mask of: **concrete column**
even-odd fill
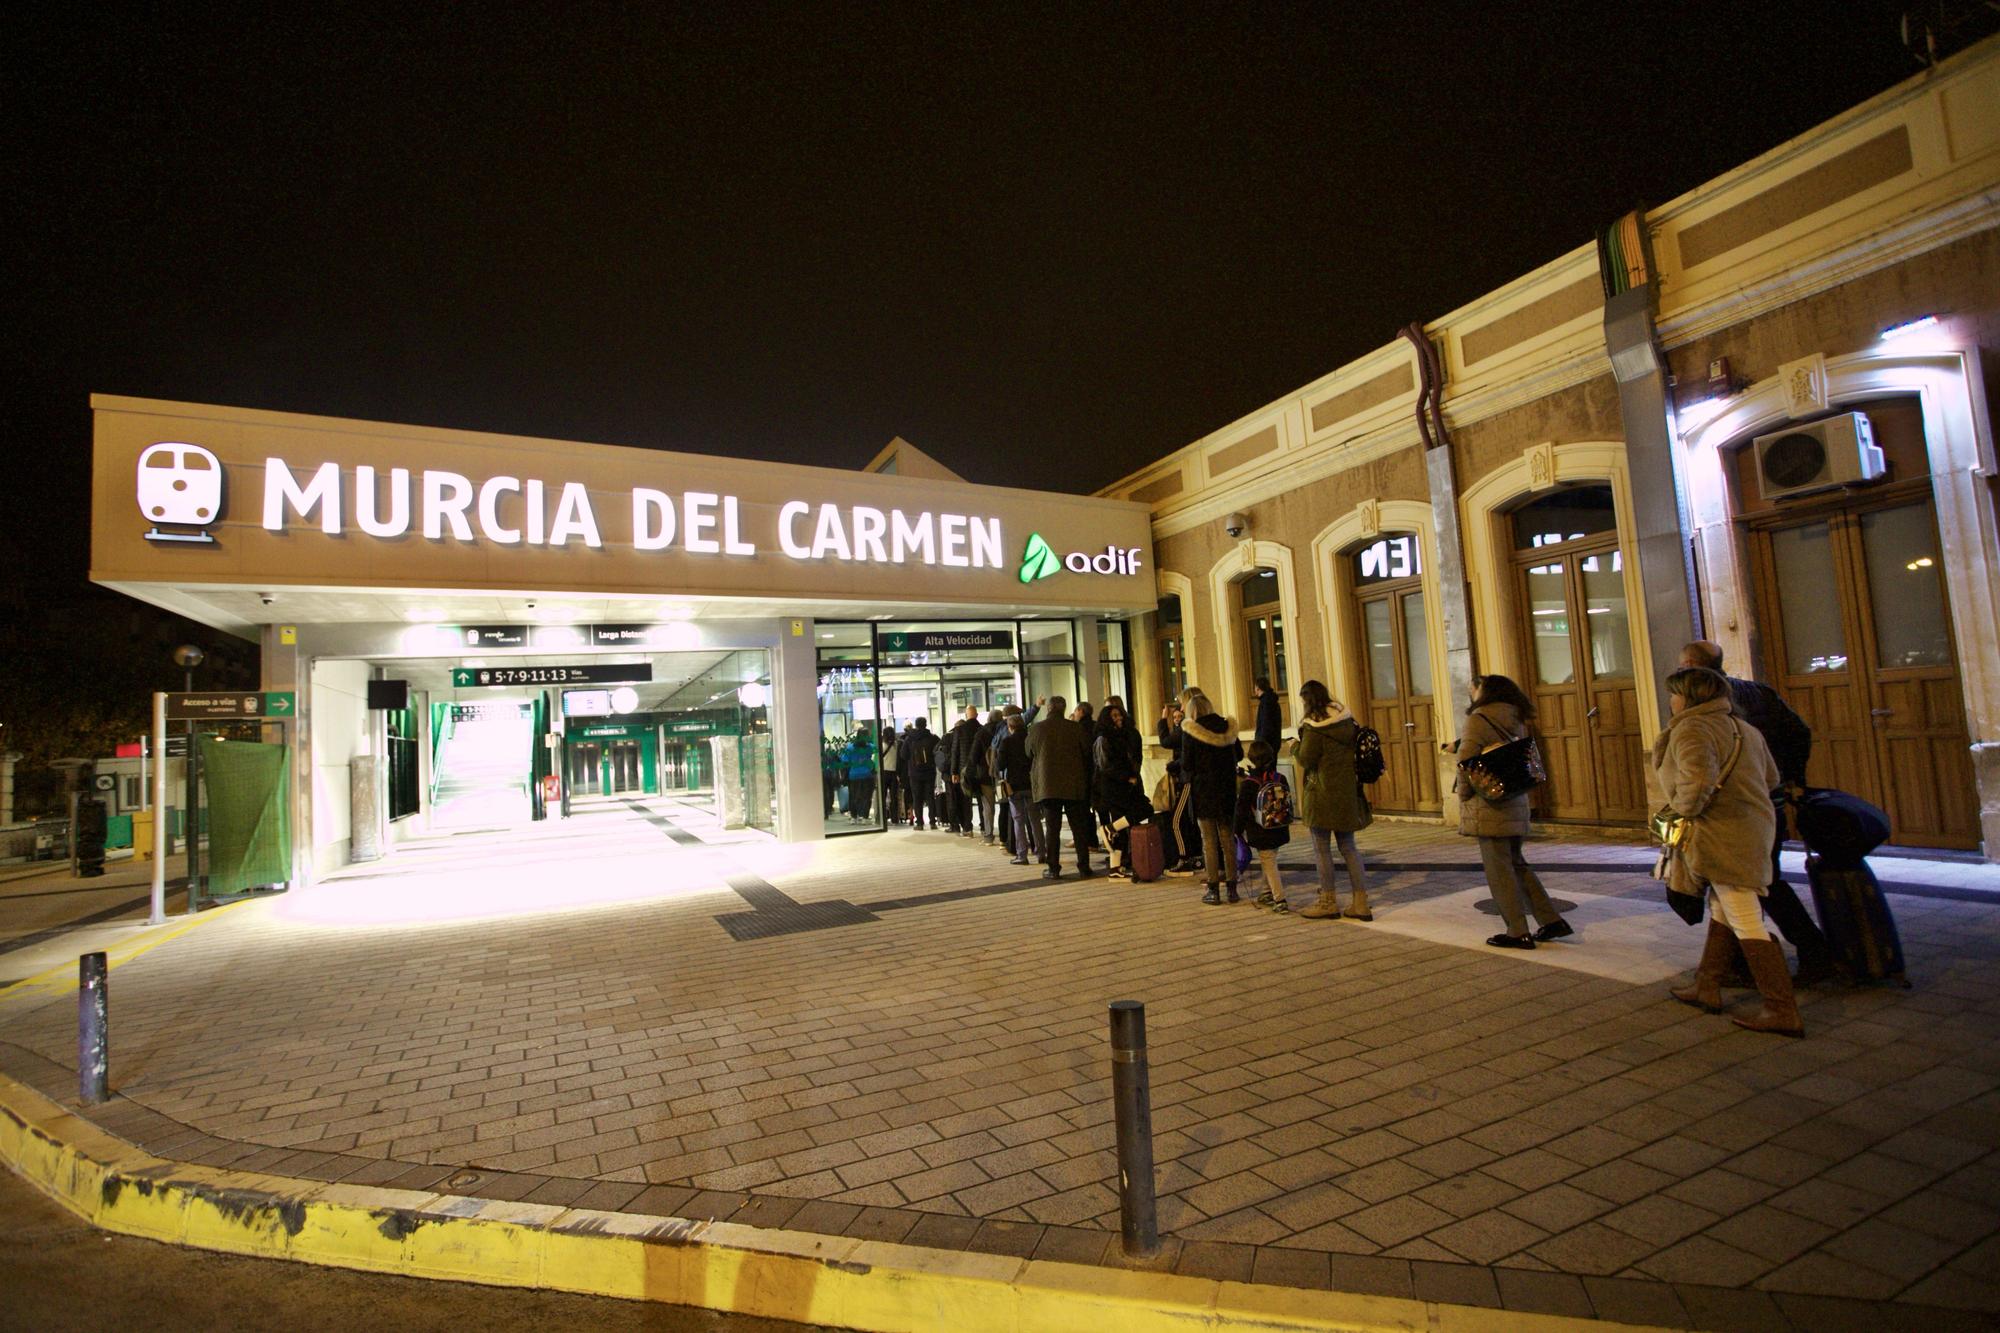
[[[0,826],[14,823],[15,787],[15,768],[22,756],[20,752],[0,752]]]
[[[824,837],[820,764],[815,621],[804,619],[798,636],[789,633],[790,620],[782,621],[773,663],[773,733],[776,738],[775,770],[777,783],[778,835],[784,841],[818,840]]]
[[[1072,620],[1078,670],[1077,697],[1071,701],[1072,705],[1084,701],[1090,702],[1094,710],[1101,709],[1105,692],[1101,684],[1102,667],[1097,635],[1096,618],[1094,616]]]

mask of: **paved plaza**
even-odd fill
[[[114,1103],[94,1118],[162,1156],[277,1174],[748,1223],[1091,1263],[1119,1263],[1105,1006],[1126,997],[1147,1003],[1164,1269],[1209,1276],[1704,1328],[1980,1327],[2000,1313],[2000,889],[1991,866],[1882,858],[1914,988],[1824,986],[1802,996],[1807,1041],[1756,1036],[1667,1000],[1661,982],[1691,967],[1701,942],[1661,905],[1644,848],[1586,839],[1536,839],[1528,852],[1579,933],[1574,942],[1503,954],[1480,943],[1497,928],[1470,843],[1430,826],[1378,822],[1361,840],[1377,873],[1374,923],[1318,922],[1200,904],[1198,880],[1045,882],[991,849],[943,834],[901,832],[798,846],[720,831],[698,807],[666,801],[612,805],[542,831],[446,836],[286,896],[235,908],[117,968],[112,977]],[[74,1095],[74,998],[31,986],[0,994],[0,1071],[66,1098]],[[1309,900],[1303,838],[1286,851],[1295,906]]]

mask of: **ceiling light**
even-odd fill
[[[628,714],[636,709],[639,701],[636,691],[628,686],[621,686],[611,692],[610,700],[613,711],[619,714]]]
[[[743,707],[752,709],[763,708],[768,703],[768,689],[760,682],[752,681],[741,686],[737,693]]]
[[[426,607],[409,609],[405,614],[405,619],[412,622],[419,622],[436,621],[442,619],[445,614],[444,610],[434,607]]]

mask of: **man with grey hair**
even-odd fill
[[[1684,644],[1680,659],[1681,667],[1703,667],[1725,675],[1736,714],[1764,737],[1787,792],[1803,789],[1812,742],[1812,730],[1773,688],[1763,683],[1729,676],[1723,670],[1723,648],[1713,641],[1701,640]],[[1770,883],[1761,902],[1764,910],[1799,954],[1797,984],[1807,987],[1834,974],[1831,951],[1826,937],[1789,884],[1782,878],[1780,857],[1785,837],[1785,794],[1773,797],[1778,809],[1777,829],[1771,853]]]
[[[1089,737],[1082,725],[1066,716],[1066,700],[1059,696],[1050,696],[1044,716],[1027,730],[1026,751],[1030,766],[1032,795],[1044,821],[1043,858],[1046,864],[1043,878],[1060,879],[1062,820],[1066,813],[1077,848],[1079,878],[1091,878],[1085,830],[1089,820]]]

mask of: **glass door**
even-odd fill
[[[1851,508],[1766,529],[1758,534],[1760,578],[1768,635],[1767,659],[1778,671],[1778,690],[1814,731],[1807,783],[1850,791],[1883,807],[1890,817],[1894,845],[1976,848],[1979,834],[1969,741],[1932,505],[1927,497],[1917,502]]]
[[[1385,761],[1383,777],[1367,791],[1371,804],[1388,812],[1437,813],[1441,808],[1435,751],[1435,716],[1427,630],[1421,584],[1413,580],[1364,588],[1360,604],[1367,693],[1360,710],[1362,718],[1381,735]]]

